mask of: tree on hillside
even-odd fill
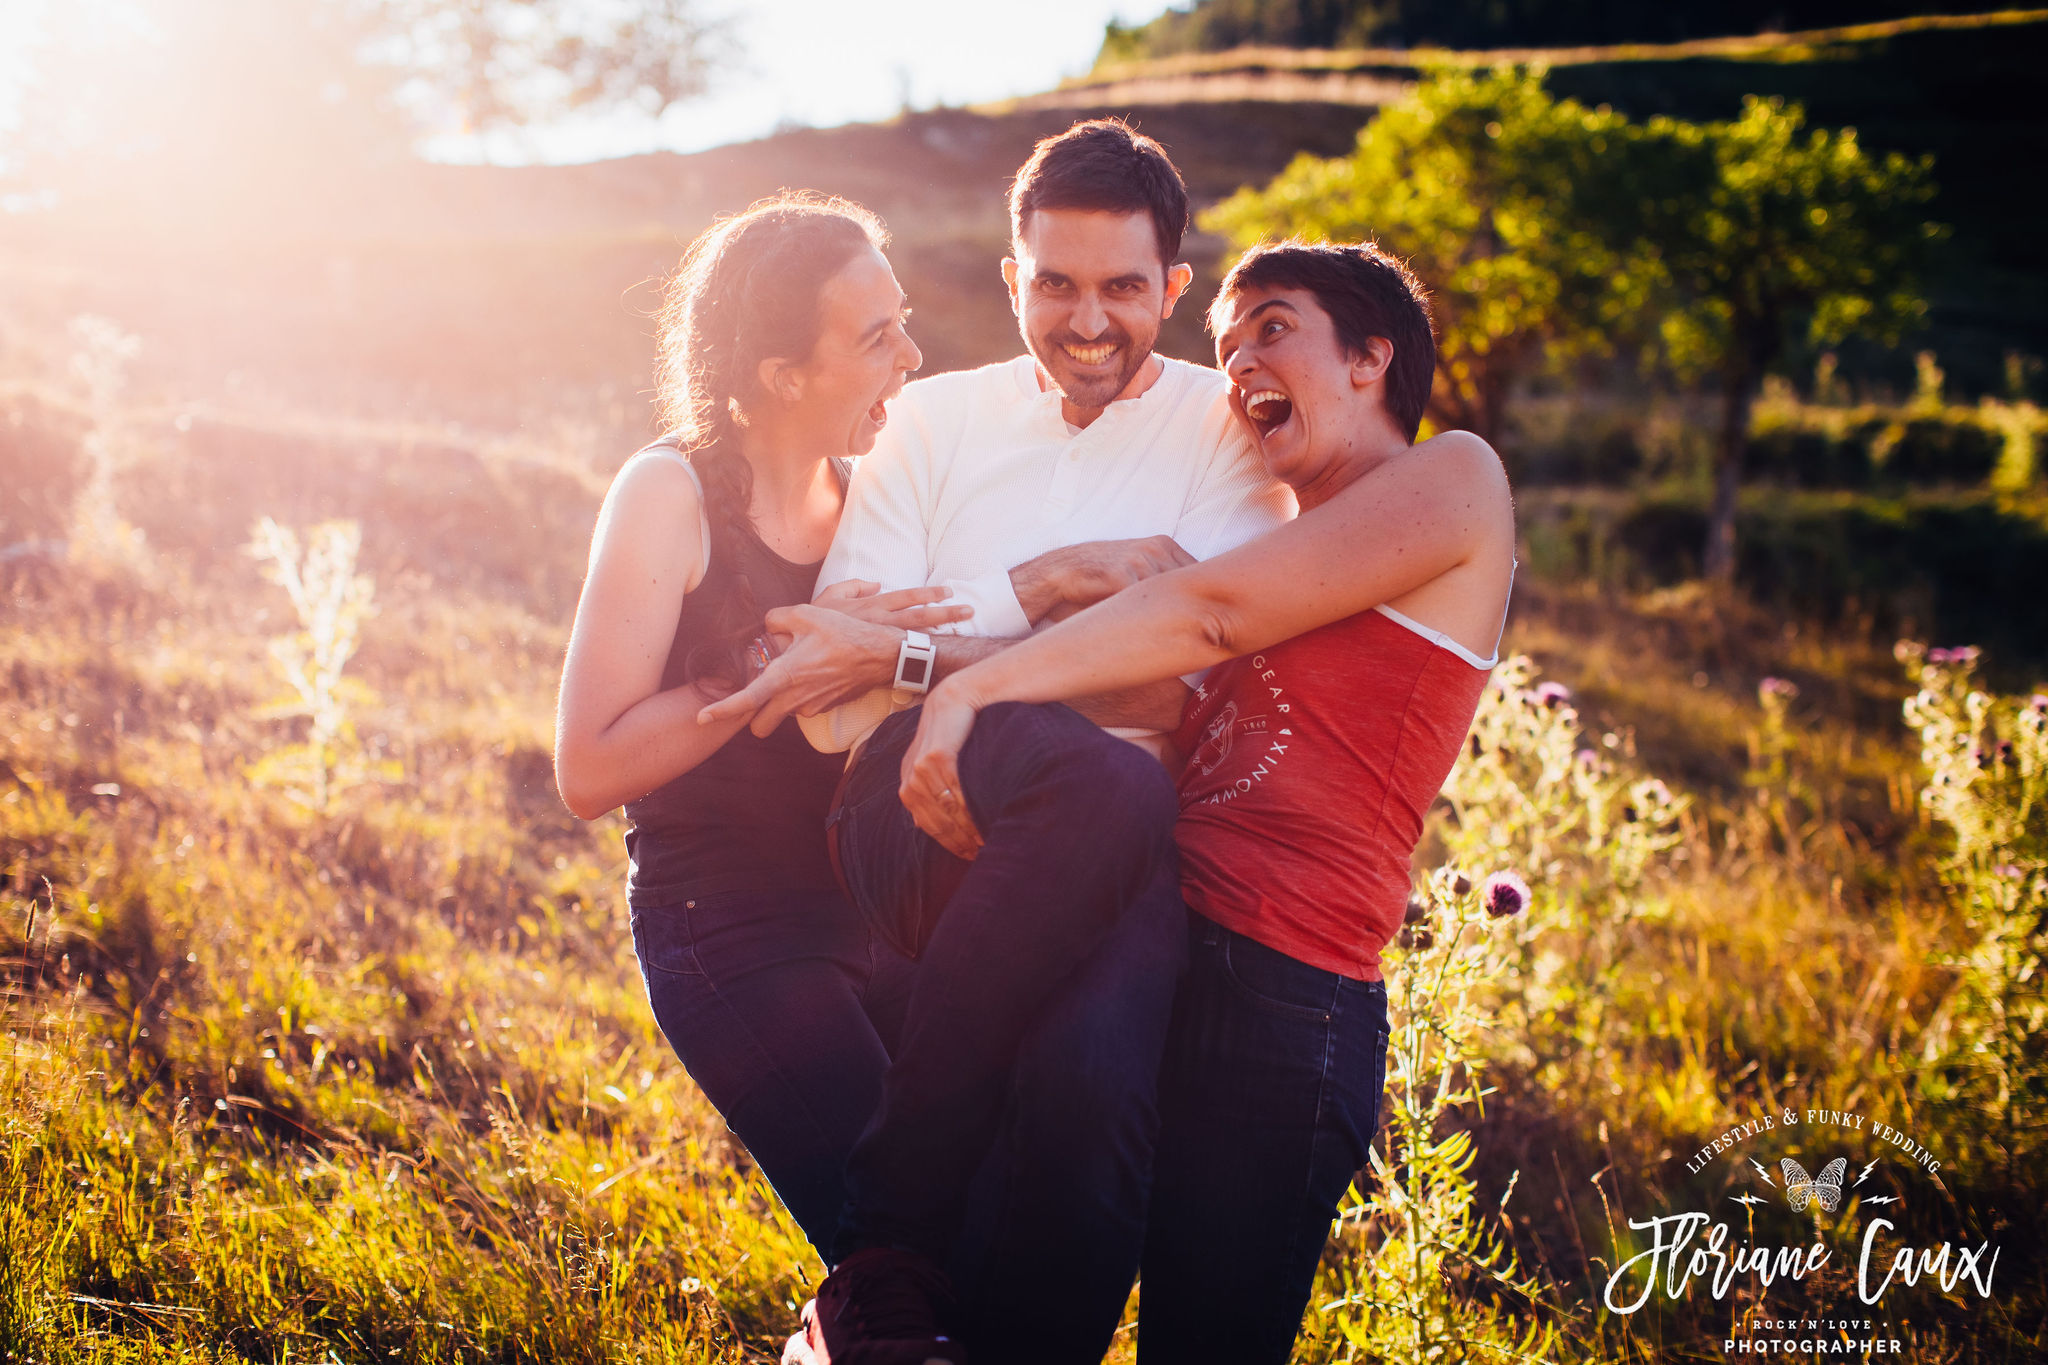
[[[1512,69],[1485,74],[1442,70],[1363,129],[1351,155],[1326,160],[1302,155],[1265,189],[1243,189],[1201,220],[1242,247],[1270,236],[1292,234],[1331,240],[1371,239],[1407,261],[1432,291],[1442,363],[1428,413],[1433,423],[1498,438],[1513,383],[1539,363],[1607,351],[1628,323],[1642,315],[1648,277],[1634,245],[1605,229],[1613,205],[1629,192],[1617,171],[1629,125],[1620,115],[1549,97],[1538,75]]]
[[[1710,581],[1727,582],[1735,568],[1735,518],[1753,402],[1762,382],[1798,339],[1829,345],[1857,332],[1891,341],[1926,310],[1914,281],[1925,247],[1943,231],[1922,213],[1933,196],[1932,159],[1869,155],[1851,130],[1802,132],[1804,115],[1800,105],[1750,97],[1735,121],[1696,124],[1659,116],[1630,135],[1629,179],[1637,188],[1626,213],[1609,220],[1609,232],[1652,251],[1671,303],[1660,324],[1665,354],[1678,374],[1717,382],[1722,405],[1712,507],[1703,564]]]

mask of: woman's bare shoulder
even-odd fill
[[[678,456],[651,449],[636,453],[617,471],[600,511],[592,548],[593,560],[618,558],[646,573],[656,565],[675,565],[683,568],[686,586],[693,590],[705,571],[709,548],[704,531],[705,506],[702,490],[694,471]]]
[[[619,469],[613,478],[608,497],[615,498],[624,495],[665,499],[684,499],[694,504],[703,498],[699,477],[681,453],[665,446],[651,446],[634,453]]]
[[[1484,438],[1468,430],[1456,429],[1436,434],[1414,446],[1413,453],[1425,456],[1435,465],[1447,472],[1464,471],[1474,474],[1498,477],[1505,484],[1505,469],[1498,453]]]

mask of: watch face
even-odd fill
[[[899,667],[900,685],[907,688],[918,690],[927,690],[932,669],[932,658],[921,655],[909,655],[902,660]]]

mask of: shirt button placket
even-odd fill
[[[1080,444],[1085,438],[1085,432],[1066,441],[1065,448],[1056,455],[1048,492],[1047,511],[1063,514],[1072,508],[1079,466]]]

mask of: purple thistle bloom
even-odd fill
[[[1952,651],[1946,648],[1934,648],[1929,650],[1926,656],[1928,663],[1936,665],[1946,665],[1952,661]]]
[[[1575,762],[1581,769],[1589,772],[1597,769],[1599,761],[1599,756],[1596,750],[1589,748],[1581,748],[1575,752],[1574,758]]]
[[[2038,714],[2048,714],[2048,694],[2035,693],[2031,698],[2029,704],[2031,709]]]
[[[1759,684],[1760,697],[1780,696],[1789,699],[1798,695],[1800,689],[1789,680],[1773,676],[1766,676]]]
[[[1526,909],[1530,900],[1530,891],[1525,881],[1513,872],[1503,871],[1491,874],[1481,886],[1481,901],[1490,917],[1505,918],[1519,913]]]
[[[1999,865],[1993,869],[1996,875],[2007,878],[2016,879],[2024,875],[2023,870],[2017,865],[2008,863]]]
[[[1569,688],[1562,684],[1554,681],[1545,681],[1539,685],[1535,692],[1535,700],[1542,706],[1553,709],[1564,704],[1570,700],[1571,694]]]

